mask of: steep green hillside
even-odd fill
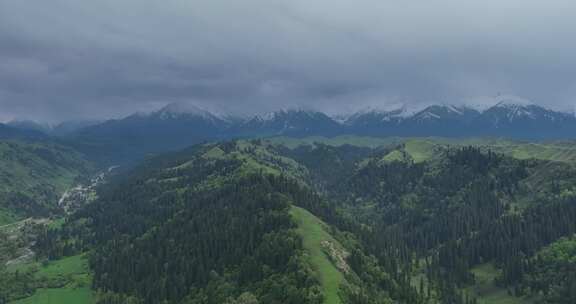
[[[54,235],[46,235],[46,239],[39,240],[38,247],[50,257],[62,255],[60,243],[86,244],[75,249],[79,251],[92,250],[91,263],[94,274],[94,286],[103,291],[100,296],[103,303],[112,303],[116,298],[126,302],[131,297],[144,303],[159,303],[165,300],[172,302],[189,303],[221,303],[242,297],[257,297],[266,303],[321,303],[322,295],[318,283],[304,258],[304,250],[289,213],[292,198],[280,173],[301,175],[295,162],[279,156],[257,144],[246,142],[232,142],[219,145],[204,145],[164,158],[151,160],[102,193],[100,199],[78,214],[76,220],[61,228],[72,232],[71,239],[53,239]],[[83,234],[71,225],[78,225],[94,233]]]
[[[342,303],[339,294],[339,290],[344,281],[344,275],[336,267],[332,261],[327,249],[332,247],[337,248],[334,252],[343,252],[342,246],[327,232],[326,224],[306,210],[298,207],[292,207],[290,211],[291,215],[293,216],[298,227],[296,231],[302,239],[303,246],[307,253],[307,257],[310,264],[321,285],[325,298],[323,303],[330,304]]]
[[[56,211],[56,204],[61,194],[74,183],[75,179],[90,171],[90,165],[78,152],[66,147],[46,142],[36,143],[30,143],[10,141],[2,141],[0,145],[0,225],[6,224],[23,217],[39,215],[46,215]]]
[[[347,214],[363,228],[350,228],[378,258],[388,273],[414,272],[411,281],[417,281],[412,286],[424,286],[423,294],[430,303],[447,303],[473,301],[480,303],[531,303],[534,292],[520,286],[527,275],[519,272],[518,265],[529,262],[525,259],[553,240],[574,232],[576,169],[569,158],[534,152],[531,147],[542,145],[548,150],[563,151],[570,155],[572,146],[564,144],[536,144],[495,141],[466,140],[459,142],[450,142],[439,139],[411,139],[402,144],[375,149],[363,160],[361,150],[356,151],[359,157],[354,158],[355,170],[343,169],[342,158],[331,156],[340,154],[346,145],[328,147],[323,143],[297,145],[291,150],[294,158],[306,165],[313,176],[326,178],[320,190],[339,205],[342,214]],[[409,252],[419,258],[410,263],[405,254],[388,250],[395,247],[402,252]],[[424,270],[408,265],[422,259],[428,261]],[[404,291],[395,298],[407,300],[415,291]],[[464,146],[467,142],[484,144],[475,148]],[[342,176],[333,183],[334,170],[339,171]],[[530,151],[522,157],[510,151]],[[318,176],[317,170],[333,173]],[[504,248],[495,252],[493,246]]]

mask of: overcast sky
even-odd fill
[[[411,104],[434,103],[458,103],[480,96],[492,96],[499,93],[518,95],[548,107],[573,109],[576,99],[576,0],[485,0],[479,1],[449,0],[241,0],[0,0],[0,120],[16,117],[54,121],[58,120],[117,117],[136,111],[149,111],[169,102],[190,101],[208,108],[236,112],[258,112],[296,106],[336,112],[400,102]]]

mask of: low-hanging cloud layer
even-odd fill
[[[548,107],[571,109],[576,98],[576,25],[574,1],[491,0],[477,1],[438,0],[422,1],[376,0],[343,1],[339,0],[102,0],[94,1],[58,0],[0,0],[0,119],[22,118],[55,121],[59,120],[116,117],[136,111],[148,111],[173,101],[191,101],[205,107],[235,112],[261,112],[283,107],[300,106],[335,112],[396,102],[417,103],[461,103],[472,97],[494,95],[500,93],[518,95]]]

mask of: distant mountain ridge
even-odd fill
[[[384,137],[389,136],[399,136],[403,137],[418,136],[459,137],[479,136],[537,140],[546,139],[567,139],[576,138],[576,115],[569,113],[548,109],[517,97],[503,96],[494,100],[494,105],[482,108],[464,105],[436,104],[421,108],[413,109],[403,106],[386,110],[369,110],[361,111],[345,116],[331,116],[319,111],[299,109],[280,110],[263,115],[255,115],[251,117],[239,117],[212,112],[190,104],[182,103],[170,104],[155,112],[134,114],[122,119],[111,120],[79,129],[68,136],[69,140],[82,151],[89,154],[95,154],[98,158],[122,160],[139,159],[148,155],[179,149],[200,142],[243,138],[281,136],[297,137],[351,135]]]
[[[57,124],[43,123],[30,120],[13,120],[6,123],[6,125],[15,129],[26,132],[39,134],[41,133],[45,135],[55,136],[59,137],[64,136],[68,136],[73,134],[77,131],[87,127],[102,123],[102,121],[92,120],[65,121]]]
[[[292,109],[288,110],[282,110],[262,115],[257,115],[250,119],[231,129],[232,133],[242,136],[271,136],[278,135],[295,136],[297,137],[320,134],[329,136],[336,135],[343,129],[341,124],[331,117],[321,112],[298,109]]]
[[[460,136],[487,136],[508,137],[518,139],[568,139],[576,137],[576,116],[572,113],[551,110],[519,98],[505,97],[492,106],[481,109],[472,106],[462,105],[439,104],[431,105],[421,110],[410,113],[405,109],[400,108],[396,110],[382,111],[373,111],[353,114],[344,122],[351,133],[361,135],[384,136],[441,136],[445,137]]]
[[[0,140],[42,140],[47,138],[46,134],[40,131],[32,129],[22,128],[5,124],[0,123]]]

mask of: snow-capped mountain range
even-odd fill
[[[417,107],[401,105],[383,110],[368,109],[345,115],[331,116],[318,111],[299,109],[282,110],[262,115],[255,115],[251,117],[241,117],[212,112],[190,104],[170,104],[155,112],[144,114],[135,114],[122,119],[108,121],[80,129],[67,138],[76,142],[87,143],[90,147],[109,146],[111,151],[122,151],[128,157],[141,156],[153,153],[179,149],[203,141],[208,141],[269,136],[290,136],[294,137],[350,135],[375,136],[430,136],[453,137],[478,136],[503,137],[522,139],[576,139],[576,118],[573,113],[551,110],[517,97],[501,96],[490,100],[493,105],[485,106],[438,104]]]
[[[519,98],[511,98],[507,97],[497,101],[494,105],[482,108],[476,106],[441,104],[427,106],[421,110],[411,112],[405,108],[400,108],[396,110],[362,112],[350,115],[344,123],[352,133],[379,136],[496,136],[526,139],[547,139],[570,138],[576,137],[576,118],[573,113],[562,112],[549,109]]]
[[[424,106],[397,105],[384,110],[371,108],[346,115],[331,116],[318,111],[299,109],[287,109],[249,117],[240,117],[209,111],[189,103],[172,103],[155,112],[144,114],[135,114],[122,119],[109,121],[80,129],[79,134],[88,134],[111,128],[136,131],[140,129],[148,129],[141,135],[148,135],[158,133],[167,128],[174,134],[180,133],[202,135],[211,139],[217,133],[219,137],[286,135],[290,136],[354,134],[380,136],[451,136],[455,135],[488,136],[506,136],[520,138],[570,138],[576,135],[576,118],[573,113],[551,110],[515,96],[497,96],[499,97],[481,101],[484,105],[492,101],[492,106],[479,106],[444,104],[436,104]],[[30,124],[20,123],[12,123],[14,127],[26,128]]]

